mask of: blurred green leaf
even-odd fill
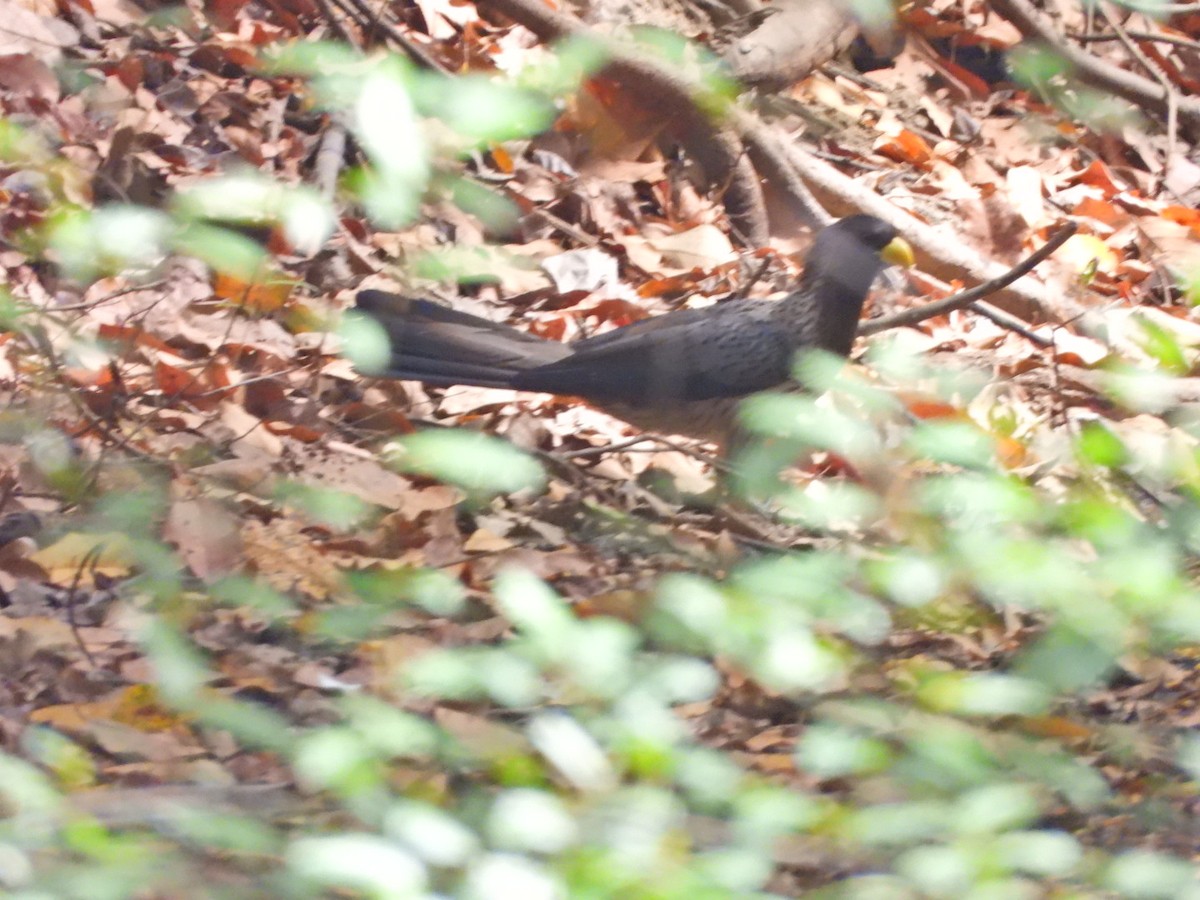
[[[1044,634],[1023,650],[1018,658],[1016,670],[1050,689],[1069,691],[1077,690],[1100,682],[1116,663],[1114,651],[1098,644],[1068,625],[1060,623],[1054,625]]]
[[[1034,45],[1025,45],[1014,49],[1009,55],[1009,66],[1016,80],[1028,86],[1043,84],[1051,79],[1068,71],[1069,66],[1065,59],[1051,50]]]
[[[480,143],[504,141],[533,136],[547,129],[556,116],[555,106],[546,98],[534,92],[481,75],[463,75],[452,80],[437,78],[423,80],[420,95],[420,102],[425,112],[442,120],[460,135]]]
[[[286,856],[289,868],[315,885],[332,888],[348,888],[365,891],[368,896],[383,898],[417,898],[425,892],[427,877],[424,867],[416,858],[390,841],[368,833],[349,832],[336,835],[298,838],[289,846]]]
[[[553,47],[553,53],[543,60],[535,60],[521,70],[517,77],[519,86],[546,96],[557,97],[566,95],[579,89],[586,78],[601,70],[609,56],[602,43],[587,35],[569,36],[555,43]]]
[[[1044,711],[1049,701],[1048,693],[1035,681],[1002,674],[974,673],[949,673],[930,679],[919,691],[919,698],[936,710],[950,710],[968,715],[1002,716],[1007,715],[1031,715]]]
[[[443,571],[405,567],[398,569],[362,569],[345,572],[346,584],[354,593],[369,603],[387,606],[403,603],[415,603],[434,615],[451,616],[461,611],[466,599],[464,588],[460,582]]]
[[[352,730],[342,727],[330,727],[312,731],[296,742],[293,754],[293,765],[299,779],[312,787],[333,789],[345,795],[352,795],[365,791],[372,791],[380,787],[382,777],[374,756]]]
[[[811,483],[806,489],[781,490],[774,496],[779,505],[781,517],[806,525],[811,528],[824,531],[852,531],[869,526],[880,514],[881,508],[878,496],[871,491],[849,481],[819,481]]]
[[[18,821],[26,814],[41,816],[55,813],[62,804],[62,797],[47,776],[34,765],[27,761],[6,753],[0,753],[0,794],[5,800],[5,815],[11,819]]]
[[[209,587],[212,597],[232,606],[246,606],[273,617],[282,617],[297,612],[296,607],[290,598],[259,581],[244,576],[236,576],[223,579]]]
[[[450,183],[451,195],[456,205],[465,212],[473,215],[479,219],[486,229],[493,233],[504,234],[514,229],[520,220],[521,212],[517,205],[510,199],[485,186],[464,178],[455,178]]]
[[[1200,266],[1192,265],[1179,276],[1180,286],[1183,292],[1185,301],[1192,306],[1200,305]]]
[[[820,778],[830,778],[881,771],[887,766],[891,759],[891,753],[884,742],[863,736],[831,723],[811,725],[805,732],[797,747],[797,762],[808,772]]]
[[[285,185],[252,170],[243,170],[232,173],[191,182],[175,195],[173,209],[175,215],[187,219],[245,224],[280,223],[293,243],[320,246],[332,232],[335,222],[333,207],[313,189],[304,185]]]
[[[14,331],[21,327],[22,321],[31,315],[31,310],[26,306],[21,305],[12,295],[7,288],[0,286],[0,331]]]
[[[566,896],[559,878],[543,864],[522,855],[507,853],[489,853],[478,857],[469,868],[461,897],[465,900],[488,900],[508,896],[520,898],[556,898]]]
[[[57,255],[59,263],[71,277],[82,282],[88,282],[101,275],[151,267],[161,262],[167,254],[175,225],[167,215],[159,211],[130,205],[112,205],[89,211],[63,211],[50,227],[49,238],[50,247]]]
[[[8,117],[0,117],[0,159],[13,164],[21,164],[43,162],[48,158],[50,150],[42,135],[37,130],[28,128]]]
[[[920,843],[940,836],[948,832],[951,810],[943,804],[931,801],[903,802],[866,806],[848,813],[843,825],[848,837],[867,845],[888,846],[902,846]]]
[[[383,757],[423,757],[431,754],[437,749],[439,738],[435,727],[426,719],[413,713],[401,710],[381,699],[370,695],[351,693],[341,698],[340,704],[348,723],[360,734],[371,749]]]
[[[249,747],[260,748],[277,752],[287,751],[292,745],[291,726],[285,718],[275,711],[264,706],[232,700],[201,696],[197,698],[192,711],[207,727],[226,730],[236,739]]]
[[[1196,897],[1199,893],[1196,888],[1194,865],[1188,861],[1163,853],[1141,850],[1134,850],[1121,855],[1114,859],[1108,868],[1105,880],[1109,888],[1126,898],[1173,898]]]
[[[815,398],[805,395],[775,394],[768,393],[751,396],[740,405],[741,420],[756,433],[800,441],[810,447],[832,451],[852,460],[859,457],[874,458],[880,454],[881,446],[873,428],[860,418],[821,406]]]
[[[347,530],[362,522],[371,513],[371,507],[357,495],[333,489],[316,487],[299,482],[280,479],[275,485],[274,494],[276,501],[300,510],[317,522],[337,531]]]
[[[212,851],[225,851],[246,854],[275,854],[281,850],[282,838],[274,829],[250,816],[225,815],[211,810],[184,809],[172,824],[191,842],[201,845]]]
[[[155,669],[155,683],[166,700],[186,709],[196,705],[210,676],[203,659],[193,644],[176,629],[160,618],[149,618],[143,623],[140,638],[147,654]]]
[[[546,791],[524,788],[502,791],[494,800],[488,814],[487,829],[491,845],[499,849],[546,854],[561,853],[577,841],[579,834],[575,820],[561,800],[553,794]]]
[[[754,672],[767,686],[782,692],[817,689],[831,683],[844,672],[845,667],[843,659],[808,629],[797,626],[774,628],[769,634],[763,635],[763,647],[751,662]]]
[[[585,791],[609,790],[616,785],[616,774],[601,745],[580,723],[567,713],[546,711],[535,714],[526,730],[530,740],[539,752],[577,789]]]
[[[359,52],[343,43],[331,41],[297,41],[273,45],[263,57],[264,71],[270,74],[290,74],[306,76],[315,80],[319,86],[323,80],[341,77],[348,80],[371,65]],[[336,104],[348,102],[349,95],[334,94],[325,96],[325,102]]]
[[[491,699],[505,706],[518,707],[530,706],[542,698],[544,692],[537,666],[514,652],[477,648],[437,651],[422,655],[407,666],[404,675],[404,686],[420,695],[448,699]]]
[[[628,689],[630,677],[635,673],[633,655],[639,643],[639,636],[633,628],[618,620],[601,618],[584,622],[565,638],[563,665],[577,683],[585,690],[598,696],[616,697]]]
[[[368,375],[385,373],[391,359],[391,347],[389,338],[383,327],[375,318],[350,310],[339,319],[337,334],[342,343],[342,353],[362,372]]]
[[[173,243],[176,250],[199,259],[215,270],[246,282],[252,282],[267,268],[268,258],[266,251],[251,239],[228,229],[194,222],[187,225],[176,232]]]
[[[981,862],[966,847],[929,845],[914,848],[903,853],[896,861],[895,865],[898,872],[904,875],[919,889],[931,896],[960,897],[967,896],[982,874],[980,867]]]
[[[1065,833],[1056,831],[1017,831],[1000,836],[996,845],[1005,865],[1015,870],[1037,875],[1063,878],[1076,870],[1083,861],[1083,848],[1075,838]]]
[[[1175,335],[1145,315],[1135,317],[1136,324],[1142,332],[1141,346],[1153,358],[1157,361],[1162,369],[1172,375],[1183,376],[1190,372],[1191,366]]]
[[[480,841],[476,834],[447,812],[425,804],[403,800],[387,812],[383,826],[385,833],[399,841],[427,864],[439,867],[464,867],[479,853]]]
[[[700,109],[716,120],[724,116],[741,88],[736,81],[730,77],[713,53],[705,47],[667,29],[653,28],[640,28],[633,33],[640,52],[657,58],[658,62],[677,74],[681,73],[692,87],[692,102]]]
[[[515,270],[519,273],[533,273],[539,269],[536,260],[518,255],[499,247],[484,245],[443,245],[413,255],[409,264],[410,272],[421,278],[467,285],[502,283],[501,271]]]
[[[514,493],[523,490],[540,491],[545,484],[545,475],[536,460],[500,439],[478,432],[431,429],[403,437],[391,445],[389,459],[400,470],[429,476],[457,485],[474,494]]]
[[[32,727],[25,730],[21,742],[21,749],[53,776],[56,782],[63,790],[77,790],[91,787],[96,781],[98,774],[95,761],[83,747],[53,729],[44,727]],[[24,792],[18,791],[16,795],[21,796]],[[48,795],[43,795],[43,799],[48,799]]]
[[[923,421],[913,430],[909,438],[912,457],[944,462],[968,468],[981,469],[989,468],[995,452],[995,440],[973,423],[957,421]]]
[[[947,586],[947,577],[942,567],[935,558],[918,555],[901,549],[888,556],[871,562],[869,570],[874,583],[894,601],[904,606],[916,607],[924,605],[936,599]]]
[[[1035,823],[1040,811],[1036,795],[1027,785],[1014,783],[994,783],[965,792],[956,802],[954,828],[960,834],[979,834],[1007,831]]]
[[[420,198],[429,182],[431,167],[426,139],[411,98],[412,74],[407,64],[395,57],[390,57],[371,69],[359,82],[350,117],[351,126],[360,144],[372,163],[373,169],[364,175],[359,187],[360,196],[373,216],[387,227],[398,227],[408,222],[416,213]]]

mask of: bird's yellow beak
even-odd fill
[[[915,265],[915,256],[911,245],[901,237],[896,237],[881,250],[881,258],[887,263],[907,268]]]

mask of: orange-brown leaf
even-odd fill
[[[294,285],[293,281],[279,274],[274,274],[253,283],[246,282],[224,273],[218,273],[214,278],[213,289],[216,296],[230,301],[239,306],[260,313],[273,312],[282,308],[290,296]]]
[[[902,130],[892,135],[883,135],[875,142],[874,150],[887,158],[900,162],[904,162],[917,165],[925,165],[932,157],[932,150],[926,141],[918,135],[908,130]]]

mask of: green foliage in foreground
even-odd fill
[[[521,571],[507,571],[495,583],[495,597],[514,633],[494,645],[434,650],[408,664],[390,699],[349,691],[336,700],[340,722],[300,729],[267,711],[231,700],[213,702],[204,658],[164,617],[149,618],[142,638],[166,698],[203,724],[284,756],[304,790],[345,811],[336,821],[299,815],[286,828],[251,811],[217,814],[183,806],[131,829],[104,826],[73,809],[47,772],[63,784],[87,753],[47,731],[25,748],[42,766],[3,756],[0,784],[10,815],[0,832],[1,878],[28,896],[119,897],[137,890],[178,891],[214,860],[281,895],[304,896],[339,887],[369,897],[509,897],[516,884],[525,896],[681,898],[755,896],[789,853],[839,861],[854,872],[822,892],[829,897],[1035,897],[1054,884],[1076,896],[1199,897],[1190,865],[1162,853],[1101,853],[1056,823],[1125,809],[1094,766],[1019,724],[1064,709],[1112,675],[1119,663],[1200,641],[1200,596],[1187,574],[1200,520],[1195,447],[1181,444],[1135,474],[1143,487],[1171,498],[1156,518],[1140,514],[1123,488],[1134,463],[1119,437],[1095,424],[1079,432],[1056,467],[1055,492],[993,463],[994,438],[971,426],[910,422],[887,393],[843,377],[825,400],[824,438],[860,469],[889,470],[893,486],[918,464],[923,472],[886,497],[848,482],[827,497],[777,490],[783,510],[835,539],[805,552],[767,554],[743,563],[721,582],[682,573],[663,578],[641,627],[608,618],[579,619],[547,586]],[[821,793],[769,782],[695,739],[674,707],[708,700],[720,684],[714,658],[753,677],[792,710],[781,718],[801,726],[794,757],[798,770],[840,789]],[[1016,609],[1036,619],[1039,633],[994,668],[963,672],[928,660],[887,660],[878,645],[900,625],[969,636]],[[353,592],[374,607],[454,615],[462,603],[453,580],[429,575],[356,576]],[[511,712],[467,733],[404,709],[398,698],[419,706],[422,698]],[[812,397],[775,397],[770,419],[783,439],[811,448]],[[1182,741],[1164,792],[1195,791],[1200,743]],[[297,618],[266,591],[258,608],[276,611],[281,628]],[[886,671],[887,690],[855,688],[858,676]],[[453,459],[453,443],[478,438],[439,434],[437,455]],[[254,583],[242,583],[225,596],[241,604],[256,595]]]
[[[186,593],[180,564],[116,496],[98,505],[98,530],[126,531],[141,565],[141,640],[164,700],[204,728],[283,759],[310,802],[214,809],[198,791],[158,812],[105,821],[75,805],[69,789],[90,777],[89,752],[49,729],[30,729],[18,754],[0,755],[0,885],[12,897],[319,896],[329,892],[379,898],[713,898],[766,896],[778,861],[838,867],[843,874],[821,896],[865,898],[1016,898],[1044,896],[1200,897],[1191,865],[1164,853],[1099,851],[1068,829],[1094,815],[1131,811],[1091,763],[1021,724],[1070,709],[1128,662],[1200,642],[1200,596],[1190,575],[1200,543],[1200,464],[1194,426],[1183,426],[1148,455],[1102,424],[1021,431],[1001,401],[986,409],[987,428],[966,420],[914,422],[892,394],[813,363],[802,374],[829,396],[769,396],[745,410],[749,424],[772,439],[746,458],[742,484],[750,495],[826,539],[811,550],[763,554],[719,580],[681,573],[662,578],[639,625],[604,617],[581,619],[552,590],[523,571],[507,571],[495,582],[495,597],[513,632],[495,644],[435,650],[411,661],[380,696],[335,685],[332,722],[303,727],[264,707],[212,694],[213,668],[187,635],[189,618],[224,603],[254,608],[282,639],[335,652],[392,632],[392,615],[415,621],[466,614],[460,585],[436,571],[347,578],[340,607],[303,619],[287,597],[248,580]],[[350,127],[371,160],[347,184],[381,223],[411,222],[433,166],[419,121],[445,96],[395,60],[374,69],[352,55],[280,61],[315,78],[324,103],[350,112]],[[234,193],[260,197],[260,216],[320,242],[333,216],[311,216],[323,201],[232,178],[180,202],[172,217],[121,208],[92,214],[63,211],[46,240],[81,278],[183,248],[219,264],[240,255],[209,225]],[[794,763],[814,790],[773,782],[695,738],[677,707],[708,702],[721,686],[716,659],[769,691],[777,720],[799,727]],[[401,443],[399,467],[462,484],[474,509],[496,492],[539,491],[544,479],[536,464],[510,447],[476,435],[420,434]],[[969,638],[1019,611],[1035,634],[985,668],[964,671],[924,658],[891,658],[882,643],[900,627]],[[459,149],[545,127],[549,102],[503,86],[493,108],[514,115],[474,119]],[[1197,792],[1200,741],[1180,740],[1139,812],[1170,816],[1168,800]],[[798,487],[778,477],[786,462],[814,449],[836,452],[863,476]],[[285,484],[276,498],[336,526],[361,515],[360,502]],[[1025,470],[998,464],[1000,444],[1046,438]],[[940,380],[885,355],[877,367],[899,387]],[[939,397],[961,403],[978,399],[980,386],[941,380]],[[466,728],[425,712],[434,708],[485,711]],[[472,81],[474,104],[487,100],[487,82]]]

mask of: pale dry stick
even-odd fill
[[[984,260],[982,256],[961,242],[948,225],[932,226],[922,222],[830,164],[816,158],[798,144],[785,144],[767,137],[768,128],[758,119],[738,109],[729,111],[733,124],[749,147],[757,144],[778,146],[798,178],[822,193],[835,196],[847,206],[890,222],[918,252],[923,253],[944,269],[955,270],[973,280],[985,280],[998,274],[999,265]],[[1029,304],[1047,318],[1051,318],[1052,298],[1041,285],[1033,282],[1018,282],[1007,289],[1008,297],[1022,304]]]
[[[1129,55],[1144,67],[1163,88],[1167,103],[1167,135],[1166,172],[1171,170],[1177,142],[1178,95],[1166,74],[1154,63],[1144,53],[1129,36],[1122,25],[1104,4],[1097,4],[1108,25],[1117,36]]]
[[[1132,103],[1160,112],[1167,112],[1168,95],[1157,82],[1099,59],[1080,48],[1067,43],[1068,38],[1053,26],[1046,14],[1037,9],[1030,0],[992,0],[991,8],[1015,26],[1027,39],[1043,42],[1073,67],[1075,76],[1090,85],[1110,92]],[[1189,134],[1200,133],[1200,97],[1189,97],[1177,99],[1177,119]]]
[[[553,228],[566,235],[585,247],[597,247],[601,242],[598,237],[590,235],[548,210],[537,206],[527,214],[541,219]]]
[[[1126,34],[1132,39],[1158,43],[1164,43],[1200,51],[1200,42],[1179,36],[1160,33],[1126,30]],[[1072,34],[1067,35],[1072,39],[1083,43],[1106,42],[1116,41],[1120,39],[1117,34]]]
[[[784,188],[788,196],[792,199],[795,211],[799,218],[814,228],[828,226],[833,219],[807,185],[797,167],[792,164],[787,148],[782,139],[769,128],[753,123],[749,117],[744,117],[740,123],[740,133],[755,165],[770,181]]]
[[[868,335],[892,328],[914,324],[959,309],[970,306],[980,299],[1002,289],[1028,273],[1056,250],[1077,231],[1078,226],[1074,223],[1067,223],[1052,235],[1044,245],[1000,276],[946,298],[864,323],[859,330],[860,334]]]
[[[345,14],[348,19],[352,21],[360,28],[365,30],[370,23],[357,8],[347,0],[325,0],[325,2],[335,4]]]
[[[1133,0],[1116,0],[1120,5],[1132,10],[1142,13],[1170,15],[1200,13],[1200,3],[1158,3],[1154,2],[1144,3]]]
[[[338,177],[340,173],[345,153],[346,143],[346,129],[338,116],[330,119],[319,145],[313,167],[313,176],[318,189],[326,200],[332,201],[335,195]]]

